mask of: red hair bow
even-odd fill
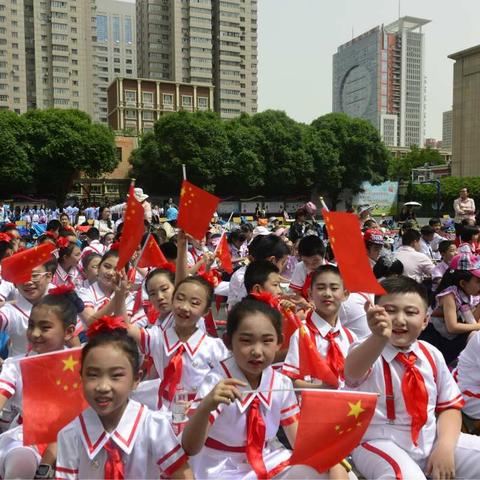
[[[109,251],[110,250],[114,250],[118,251],[119,250],[120,242],[118,241],[115,242],[110,245]]]
[[[70,241],[65,237],[61,237],[57,239],[56,244],[57,248],[62,249],[66,248],[70,246]]]
[[[56,240],[58,236],[58,233],[52,232],[54,231],[46,230],[44,235],[49,238]]]
[[[273,308],[276,309],[280,308],[279,307],[279,299],[271,293],[266,291],[258,293],[250,293],[250,296],[254,298],[255,300],[260,301],[267,304]]]
[[[199,276],[201,277],[205,280],[214,288],[216,288],[219,284],[222,278],[222,277],[221,273],[217,270],[215,269],[209,270],[211,271],[200,273]]]
[[[64,284],[50,290],[48,292],[49,295],[61,295],[71,293],[75,288],[73,284]]]
[[[4,229],[10,230],[11,229],[17,229],[17,225],[14,223],[9,223],[4,226]]]
[[[103,316],[90,325],[90,326],[87,330],[87,337],[91,338],[102,332],[110,332],[119,329],[123,330],[127,330],[127,326],[124,321],[122,317],[116,316]]]
[[[0,242],[9,242],[13,239],[12,238],[8,233],[0,233]]]

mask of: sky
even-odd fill
[[[259,111],[271,108],[285,111],[295,120],[308,123],[319,116],[332,111],[332,57],[338,46],[352,39],[352,31],[355,37],[382,23],[389,24],[399,17],[399,0],[258,0],[258,68],[259,84],[258,95]],[[423,28],[426,44],[426,62],[427,90],[426,113],[426,137],[441,139],[442,131],[442,113],[452,107],[453,62],[447,56],[458,51],[480,44],[480,0],[401,0],[400,11],[402,16],[412,16],[432,20]]]

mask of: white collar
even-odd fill
[[[101,288],[98,283],[98,281],[97,281],[92,284],[91,288],[94,294],[95,300],[102,300],[106,298],[111,299],[114,293],[114,292],[109,296],[107,296],[103,290]]]
[[[338,317],[336,323],[333,327],[325,320],[321,317],[314,311],[311,316],[311,320],[323,338],[329,333],[340,331],[340,321]]]
[[[173,325],[163,332],[164,338],[164,346],[166,354],[169,356],[179,348],[183,344],[187,353],[192,359],[198,351],[201,344],[206,336],[205,332],[197,328],[190,338],[185,342],[181,342],[175,330]]]
[[[129,455],[132,450],[140,429],[139,427],[144,419],[148,410],[145,406],[135,401],[130,399],[118,425],[115,430],[110,433],[106,432],[97,413],[90,407],[80,414],[79,418],[82,442],[85,448],[88,458],[91,460],[95,457],[109,439],[113,440],[122,451]]]
[[[272,389],[276,373],[270,365],[262,373],[262,379],[257,389],[252,393],[247,393],[245,397],[242,400],[236,399],[235,403],[241,413],[245,412],[255,398],[258,398],[268,411],[271,409],[272,399]],[[237,387],[241,392],[246,390],[250,391],[252,389],[245,376],[236,363],[233,356],[219,362],[220,366],[227,377],[228,378],[234,378],[242,381],[246,383],[246,387]]]
[[[398,353],[405,353],[414,352],[418,359],[421,351],[417,341],[416,341],[406,350],[401,349],[394,346],[389,343],[385,346],[381,356],[389,363],[390,363],[394,360]]]
[[[30,302],[18,292],[18,294],[16,297],[16,302],[11,305],[18,310],[25,316],[28,318],[30,315],[31,309],[33,308],[33,304]]]

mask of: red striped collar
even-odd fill
[[[198,351],[200,347],[206,336],[205,332],[204,332],[198,328],[188,340],[187,342],[181,342],[173,326],[172,326],[163,331],[164,341],[164,345],[165,351],[168,356],[172,355],[180,346],[183,343],[185,347],[185,350],[192,359]]]

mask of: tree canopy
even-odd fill
[[[440,165],[445,163],[445,161],[441,154],[436,150],[429,147],[425,148],[420,148],[416,146],[412,146],[409,152],[405,155],[399,157],[395,157],[391,159],[388,169],[388,175],[393,180],[400,180],[409,181],[411,178],[411,173],[412,169],[421,167],[425,165]]]
[[[340,192],[344,187],[358,193],[363,180],[377,183],[385,180],[388,167],[389,153],[381,141],[378,132],[368,121],[351,118],[343,114],[330,114],[320,117],[309,125],[294,121],[281,111],[268,110],[251,116],[245,115],[230,121],[222,121],[216,114],[209,112],[179,112],[162,116],[155,124],[154,131],[146,134],[141,139],[139,147],[132,156],[132,174],[142,186],[152,193],[177,194],[182,174],[181,164],[187,165],[189,180],[221,196],[259,194],[275,196],[322,194],[329,197],[335,206]]]

